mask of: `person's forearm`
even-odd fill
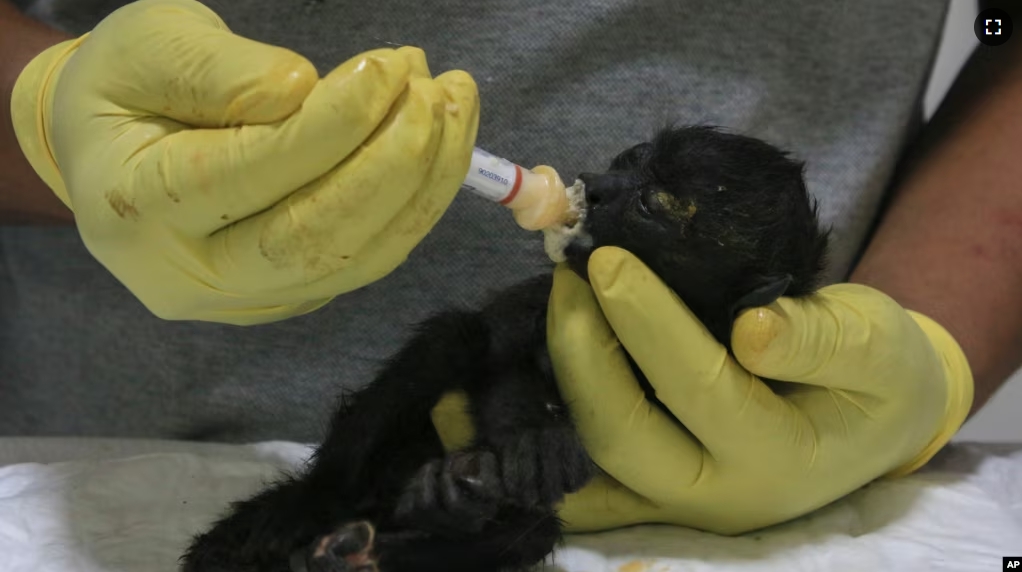
[[[906,307],[935,319],[954,336],[967,356],[975,381],[975,396],[972,413],[978,411],[1022,362],[1022,49],[1006,47],[982,48],[959,79],[931,128],[940,134],[905,177],[875,235],[849,280],[876,287]],[[982,79],[998,73],[998,79],[981,88]]]
[[[42,223],[73,223],[72,214],[39,178],[23,155],[14,134],[11,117],[11,94],[18,76],[31,59],[47,48],[68,38],[66,34],[48,27],[23,15],[8,0],[0,0],[0,224],[21,223],[37,224]]]

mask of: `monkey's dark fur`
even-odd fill
[[[184,572],[328,572],[381,570],[385,572],[490,572],[523,569],[544,559],[560,540],[560,524],[552,508],[566,494],[580,489],[598,470],[582,447],[556,386],[546,345],[546,313],[552,278],[546,274],[503,291],[478,311],[450,311],[430,318],[369,386],[348,396],[335,414],[327,438],[302,474],[283,479],[249,500],[233,504],[229,514],[196,539],[183,558]],[[815,291],[824,263],[827,235],[818,225],[816,207],[804,186],[803,165],[762,141],[705,127],[666,128],[651,141],[634,147],[615,158],[606,174],[582,174],[588,205],[583,227],[588,235],[565,249],[571,267],[585,279],[588,256],[597,247],[614,245],[632,252],[671,287],[722,344],[729,348],[731,326],[737,310],[769,303],[780,296],[805,296]],[[469,449],[446,455],[431,423],[430,411],[444,393],[460,389],[468,394],[477,436]],[[655,404],[654,391],[633,362],[633,371]]]

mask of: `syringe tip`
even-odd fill
[[[557,225],[570,224],[578,219],[579,213],[575,200],[573,200],[563,182],[555,170],[547,166],[539,166],[529,171],[523,170],[523,178],[518,195],[507,206],[512,209],[514,217],[519,226],[527,230],[540,230]]]

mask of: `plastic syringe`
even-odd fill
[[[527,230],[542,230],[561,223],[570,222],[578,214],[573,211],[564,183],[554,169],[542,165],[530,170],[475,147],[472,157],[470,169],[461,188],[510,208],[518,225]]]

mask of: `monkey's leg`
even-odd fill
[[[322,535],[361,519],[377,523],[389,516],[405,481],[428,459],[443,453],[432,425],[429,411],[446,389],[458,386],[473,376],[479,360],[485,359],[486,330],[475,314],[451,312],[426,321],[416,336],[394,357],[372,384],[348,396],[333,418],[327,439],[317,450],[304,476],[280,483],[248,501],[234,505],[232,512],[205,534],[198,537],[184,558],[186,572],[275,572],[287,568],[290,555]]]
[[[352,484],[345,471],[331,472],[341,467],[331,458],[335,453],[326,444],[317,451],[317,463],[303,475],[282,480],[248,500],[232,505],[230,514],[215,524],[211,530],[197,537],[184,558],[184,572],[286,572],[295,551],[306,548],[328,533],[339,535],[330,554],[345,563],[339,552],[343,549],[350,563],[361,562],[368,567],[373,561],[366,548],[357,543],[364,535],[358,523],[365,521],[366,526],[387,526],[398,496],[417,468],[430,459],[443,454],[443,448],[428,419],[396,429],[381,442],[378,450],[369,451],[361,478]],[[334,439],[331,445],[336,446],[341,441]]]
[[[367,526],[388,522],[398,495],[415,470],[430,458],[443,454],[442,445],[429,425],[421,425],[411,431],[419,436],[402,442],[384,441],[379,452],[371,454],[361,481],[354,486],[342,486],[347,475],[332,475],[322,467],[317,471],[282,480],[249,499],[232,505],[230,513],[215,524],[210,530],[196,538],[183,559],[185,572],[287,572],[293,554],[328,533],[340,533],[331,554],[338,555],[341,549],[349,550],[351,562],[373,563],[365,547],[357,545],[363,531],[357,524],[364,520]],[[331,451],[319,451],[321,458],[330,456]]]
[[[315,495],[301,479],[287,478],[276,483],[250,499],[232,504],[230,513],[215,523],[211,529],[195,538],[182,559],[182,571],[187,572],[282,572],[287,570],[288,557],[295,547],[302,545],[329,527],[332,517],[342,517],[331,512],[324,503],[316,502]]]

